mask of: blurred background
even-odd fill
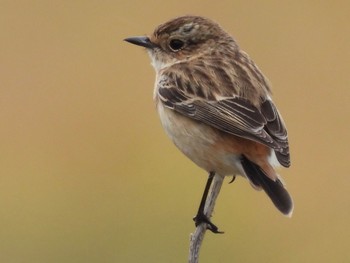
[[[169,141],[161,127],[152,99],[155,74],[145,51],[122,41],[125,37],[151,33],[158,24],[179,15],[192,14],[207,16],[217,21],[234,36],[272,82],[275,100],[288,126],[292,157],[292,168],[280,170],[295,201],[294,216],[290,219],[281,216],[263,193],[254,191],[241,177],[229,186],[227,178],[217,203],[213,220],[226,234],[217,236],[207,232],[201,252],[200,262],[349,262],[350,223],[349,164],[350,79],[349,74],[350,56],[349,1],[185,1],[28,1],[5,1],[0,2],[0,252],[0,263],[75,262],[187,262],[189,236],[194,230],[192,219],[196,212],[207,175],[183,156]]]

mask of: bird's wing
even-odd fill
[[[179,87],[172,81],[165,77],[158,84],[158,96],[162,103],[167,107],[183,115],[206,124],[224,132],[261,143],[275,150],[276,156],[279,162],[284,166],[288,167],[290,164],[289,149],[288,145],[287,132],[283,121],[275,106],[271,100],[267,99],[263,101],[260,110],[249,102],[247,99],[237,96],[227,97],[216,100],[210,100],[202,98]]]

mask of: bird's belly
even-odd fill
[[[219,131],[203,123],[201,123],[186,117],[172,110],[165,107],[159,102],[157,106],[161,122],[167,134],[176,146],[190,159],[199,166],[209,172],[213,171],[221,175],[232,175],[241,174],[241,166],[239,160],[240,154],[239,149],[235,149],[231,147],[228,151],[226,147],[221,147],[223,140]]]

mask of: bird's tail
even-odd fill
[[[274,181],[268,177],[264,171],[256,164],[247,159],[245,156],[242,156],[241,163],[246,175],[252,184],[257,187],[261,187],[266,193],[270,198],[278,210],[282,212],[285,215],[291,217],[293,210],[293,202],[291,197],[285,188],[282,182],[278,178]]]

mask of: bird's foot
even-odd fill
[[[234,182],[236,178],[235,174],[234,176],[233,174],[231,181],[228,183],[230,184]]]
[[[207,216],[202,213],[198,213],[193,219],[194,222],[196,227],[201,224],[203,223],[207,224],[207,229],[216,234],[223,234],[224,232],[218,230],[218,227],[211,222]]]

